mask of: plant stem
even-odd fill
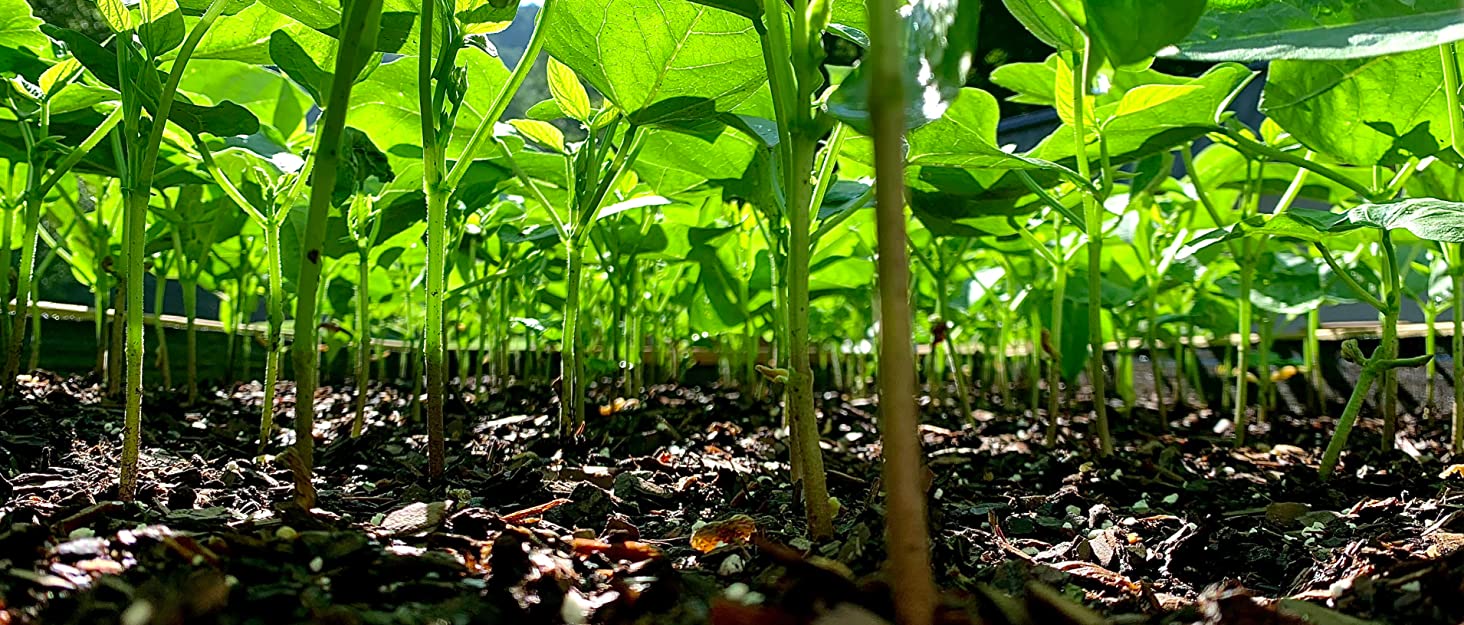
[[[566,274],[566,293],[562,336],[561,371],[562,396],[561,405],[561,433],[566,438],[573,436],[584,421],[583,409],[585,385],[582,379],[582,357],[579,347],[579,320],[581,307],[580,302],[583,268],[583,252],[577,237],[571,236],[566,242],[567,261]]]
[[[180,48],[156,105],[150,130],[143,143],[138,145],[136,101],[133,94],[133,111],[127,115],[126,122],[135,169],[129,170],[127,178],[125,223],[127,256],[126,375],[126,402],[123,445],[118,494],[123,501],[132,501],[138,484],[137,466],[141,433],[142,376],[144,363],[143,308],[143,263],[147,210],[159,149],[182,74],[199,42],[229,3],[225,0],[213,0],[190,32]],[[119,51],[119,63],[125,64],[126,53]],[[152,71],[150,66],[142,71]]]
[[[322,253],[332,196],[342,155],[342,138],[352,90],[363,56],[373,50],[379,29],[382,0],[349,0],[345,6],[333,80],[317,137],[317,155],[311,182],[307,223],[301,244],[302,256],[297,284],[297,302],[292,350],[297,387],[295,411],[296,453],[304,469],[296,480],[296,503],[313,504],[314,490],[308,479],[313,467],[314,437],[314,397],[318,384],[317,304],[319,299]]]
[[[1364,365],[1347,404],[1338,422],[1336,430],[1325,452],[1319,468],[1320,475],[1323,480],[1329,478],[1334,471],[1339,460],[1341,451],[1346,447],[1346,441],[1377,375],[1376,371],[1371,367]]]
[[[280,226],[272,220],[264,225],[266,239],[265,244],[267,260],[268,284],[267,304],[268,326],[267,346],[258,450],[262,453],[272,437],[276,390],[281,368],[281,341],[284,318],[283,308],[282,263],[279,240]]]
[[[1307,374],[1312,394],[1313,408],[1319,415],[1326,405],[1325,384],[1322,375],[1320,359],[1320,341],[1319,337],[1320,323],[1320,308],[1314,308],[1307,313],[1306,345],[1306,360]]]
[[[372,342],[370,330],[370,277],[369,248],[362,246],[358,251],[356,309],[357,342],[355,375],[357,390],[355,413],[350,436],[357,438],[361,436],[364,426],[370,376]]]
[[[1045,443],[1049,448],[1055,446],[1058,436],[1058,417],[1061,405],[1062,391],[1063,356],[1058,352],[1049,353],[1050,364],[1048,370],[1048,403],[1047,407],[1048,419],[1045,439]],[[1054,276],[1052,301],[1050,338],[1051,346],[1056,350],[1062,350],[1067,272],[1065,264],[1054,265]],[[1060,234],[1060,220],[1055,225]],[[1043,346],[1034,346],[1034,349],[1043,349]]]
[[[1387,307],[1383,309],[1383,323],[1381,345],[1383,359],[1394,359],[1398,357],[1398,345],[1397,326],[1400,313],[1401,289],[1401,281],[1396,252],[1389,230],[1384,229],[1381,233],[1381,242],[1384,253],[1385,302]],[[1387,451],[1393,449],[1397,423],[1397,378],[1395,370],[1389,369],[1382,373],[1382,395],[1380,408],[1384,422],[1381,445],[1382,450]]]
[[[1425,355],[1436,356],[1436,348],[1437,330],[1436,323],[1439,310],[1434,306],[1424,306],[1422,310],[1424,315],[1426,328],[1425,341]],[[1436,389],[1435,379],[1437,372],[1436,361],[1431,358],[1425,368],[1426,381],[1425,396],[1425,409],[1429,416],[1433,415],[1435,407]]]
[[[873,74],[870,102],[875,150],[877,208],[876,215],[880,301],[880,409],[887,510],[886,532],[897,621],[903,625],[929,625],[938,601],[930,567],[928,527],[925,507],[924,466],[915,393],[915,367],[909,299],[909,274],[904,193],[904,97],[901,74],[902,54],[898,44],[899,24],[894,0],[870,0],[869,11],[872,23],[870,61]],[[950,362],[960,385],[959,362]],[[794,203],[795,210],[807,214],[803,204]]]
[[[1099,441],[1101,455],[1108,456],[1113,452],[1113,442],[1110,436],[1106,402],[1102,324],[1101,279],[1103,208],[1098,198],[1086,193],[1083,195],[1088,255],[1089,376],[1092,387],[1096,434]],[[1093,55],[1091,41],[1085,41],[1079,66],[1073,69],[1073,126],[1077,156],[1078,172],[1083,179],[1091,181],[1092,175],[1087,149],[1088,143],[1085,106],[1088,89],[1088,74]]]
[[[442,479],[445,469],[444,400],[446,370],[444,301],[447,245],[446,220],[447,203],[453,188],[446,183],[446,147],[438,144],[439,130],[436,125],[445,103],[434,101],[432,82],[434,74],[443,70],[433,67],[436,56],[431,37],[438,25],[433,13],[437,0],[425,0],[420,4],[422,31],[419,39],[418,84],[422,141],[423,191],[426,198],[427,234],[426,320],[425,351],[427,382],[427,416],[429,477],[434,481]],[[443,41],[442,46],[458,45],[452,41]],[[456,19],[451,15],[443,15],[443,21]]]
[[[1453,363],[1453,376],[1454,404],[1452,418],[1452,447],[1456,454],[1464,450],[1464,385],[1458,381],[1464,380],[1464,275],[1460,263],[1464,261],[1464,244],[1445,244],[1454,252],[1450,264],[1453,299],[1452,306],[1453,329],[1451,351],[1451,359]]]

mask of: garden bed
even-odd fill
[[[731,389],[659,386],[628,402],[600,395],[583,444],[559,451],[551,389],[518,384],[483,392],[461,389],[449,400],[447,481],[434,487],[425,479],[424,432],[396,387],[372,389],[373,414],[361,439],[349,438],[353,388],[325,388],[317,398],[316,510],[292,508],[290,470],[252,443],[261,391],[257,384],[217,390],[192,409],[170,393],[149,395],[141,490],[134,504],[114,502],[120,407],[104,402],[90,380],[40,373],[3,410],[4,507],[0,530],[0,593],[10,622],[416,622],[554,623],[585,618],[598,622],[798,623],[845,601],[887,616],[890,608],[878,569],[884,557],[875,402],[826,394],[821,399],[831,492],[840,502],[834,541],[808,544],[788,476],[775,403]],[[1317,455],[1334,425],[1332,419],[1281,415],[1263,426],[1254,448],[1234,452],[1206,408],[1172,414],[1172,431],[1154,436],[1128,427],[1153,417],[1146,408],[1116,422],[1123,453],[1095,462],[1085,420],[1065,421],[1058,450],[1041,449],[1041,425],[1022,415],[979,411],[975,430],[960,423],[954,407],[927,403],[922,437],[932,475],[929,490],[936,570],[951,607],[998,620],[1002,605],[1029,616],[1073,612],[1073,598],[1124,622],[1279,623],[1313,605],[1387,623],[1455,623],[1464,616],[1456,590],[1464,580],[1464,526],[1441,421],[1404,418],[1399,452],[1377,453],[1376,423],[1365,417],[1341,471],[1323,487],[1316,478]],[[746,514],[758,532],[705,553],[691,547],[697,527]],[[1069,597],[1027,593],[1026,605],[1000,603],[1037,583]],[[282,391],[286,432],[292,388]],[[286,447],[287,435],[271,442],[268,454]]]

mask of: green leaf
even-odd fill
[[[980,15],[980,0],[913,0],[901,10],[907,14],[900,20],[904,51],[905,119],[907,128],[918,128],[940,117],[965,84],[967,75],[974,62]],[[829,97],[825,107],[830,114],[864,133],[869,133],[869,111],[868,96],[872,87],[866,65],[859,65]]]
[[[1388,230],[1406,230],[1421,239],[1435,242],[1464,243],[1464,203],[1431,198],[1416,198],[1392,202],[1358,205],[1345,213],[1346,224],[1352,227],[1370,227]],[[1333,230],[1341,229],[1344,225],[1338,224]]]
[[[1403,164],[1410,156],[1426,157],[1436,154],[1451,144],[1450,124],[1438,51],[1433,49],[1375,58],[1326,61],[1279,61],[1271,65],[1260,109],[1305,146],[1345,163],[1362,166]]]
[[[532,120],[516,119],[507,122],[517,131],[526,138],[542,146],[547,147],[557,152],[566,153],[564,136],[558,128],[547,122]]]
[[[1059,50],[1068,51],[1082,49],[1082,34],[1067,17],[1062,14],[1049,0],[1002,0],[1014,17],[1026,27],[1029,32],[1048,45]]]
[[[1114,117],[1135,114],[1159,106],[1200,88],[1196,85],[1145,85],[1128,92],[1120,101]]]
[[[1115,66],[1129,65],[1148,59],[1158,51],[1185,38],[1193,29],[1206,7],[1206,0],[1084,0],[1088,31]]]
[[[908,163],[917,166],[932,165],[976,169],[1037,169],[1054,167],[1051,163],[1025,157],[1004,151],[996,145],[1000,112],[996,99],[987,92],[974,88],[965,88],[942,118],[909,133]]]
[[[1319,2],[1315,0],[1213,0],[1193,32],[1174,50],[1163,53],[1177,58],[1210,62],[1228,60],[1247,62],[1288,59],[1303,60],[1329,60],[1354,59],[1427,49],[1464,38],[1464,25],[1457,0],[1382,0],[1359,2]]]
[[[331,73],[323,68],[329,59],[317,58],[285,31],[276,31],[269,37],[269,55],[275,65],[310,95],[317,105],[324,104],[333,77]]]
[[[223,59],[263,65],[278,65],[271,59],[270,48],[272,35],[277,32],[308,44],[311,49],[325,48],[333,60],[335,44],[330,38],[288,17],[261,4],[254,4],[233,15],[224,17],[203,36],[193,54],[193,59]]]
[[[551,55],[566,64],[626,113],[633,124],[646,125],[705,118],[733,110],[767,82],[760,40],[751,23],[742,16],[709,7],[676,0],[564,0],[556,19],[549,22],[546,48]]]
[[[122,0],[97,0],[98,9],[114,33],[119,33],[130,30],[134,27],[133,19]]]
[[[178,47],[187,35],[182,13],[175,0],[141,0],[139,7],[146,19],[138,26],[138,36],[153,56],[160,56]]]
[[[68,84],[63,81],[81,69],[81,64],[73,58],[68,58],[48,68],[41,76],[39,80],[39,86],[48,98],[53,96]]]
[[[406,56],[381,65],[354,89],[348,123],[367,132],[375,144],[387,152],[395,161],[420,159],[421,126],[418,91],[418,57]],[[468,88],[456,121],[456,130],[446,148],[449,155],[455,158],[465,148],[471,129],[476,128],[490,108],[497,91],[507,80],[509,72],[499,59],[472,46],[460,51],[457,57],[458,65],[466,68]]]
[[[1101,106],[1097,114],[1107,118],[1102,132],[1112,163],[1128,163],[1156,153],[1167,151],[1202,136],[1218,127],[1218,118],[1234,97],[1256,74],[1239,64],[1220,64],[1200,76],[1183,83],[1197,87],[1155,106],[1129,114],[1119,115],[1109,113],[1106,109],[1112,106],[1116,114],[1117,104]],[[1072,168],[1076,165],[1073,129],[1064,123],[1026,156],[1057,163]],[[1085,154],[1095,166],[1100,162],[1100,149],[1096,142],[1088,141]]]
[[[558,104],[559,109],[570,117],[583,122],[588,122],[590,114],[590,102],[586,91],[573,70],[553,57],[549,57],[547,65],[548,86],[554,101]]]
[[[252,134],[259,129],[258,119],[245,108],[227,100],[213,106],[204,106],[192,103],[180,93],[169,112],[169,120],[191,132],[206,132],[220,137]],[[50,36],[66,43],[71,52],[97,79],[111,88],[120,90],[121,84],[118,74],[116,55],[110,50],[102,47],[84,35],[72,30],[43,25],[42,29]],[[145,70],[154,72],[154,80],[142,80],[142,98],[144,106],[150,111],[154,110],[159,93],[154,93],[167,78],[158,70]]]
[[[40,30],[41,20],[34,16],[30,7],[26,0],[0,0],[0,48],[23,48],[36,53],[46,49],[49,43]]]
[[[467,34],[493,34],[506,29],[515,19],[519,5],[519,0],[465,0],[458,3],[456,15],[458,22],[466,27]]]
[[[284,76],[257,66],[232,61],[216,60],[192,60],[185,69],[180,85],[181,90],[205,98],[212,103],[230,101],[242,105],[264,123],[280,131],[286,138],[305,130],[307,112],[311,106],[310,98]]]

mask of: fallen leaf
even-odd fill
[[[691,547],[704,553],[712,551],[722,545],[737,545],[746,544],[757,531],[757,524],[750,516],[739,514],[724,520],[704,525],[695,530],[690,540]]]

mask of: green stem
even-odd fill
[[[1307,373],[1311,390],[1313,410],[1320,415],[1326,404],[1325,385],[1322,375],[1320,359],[1320,308],[1314,308],[1307,313],[1306,345],[1305,350]]]
[[[1325,480],[1334,472],[1340,458],[1340,453],[1346,446],[1346,441],[1377,375],[1377,371],[1372,367],[1364,365],[1347,404],[1338,422],[1337,427],[1324,454],[1319,470],[1321,478]]]
[[[1106,383],[1103,362],[1104,352],[1102,328],[1102,306],[1097,296],[1101,291],[1101,276],[1103,208],[1100,199],[1090,194],[1083,194],[1088,256],[1088,291],[1090,295],[1088,307],[1089,325],[1089,376],[1092,387],[1096,434],[1099,441],[1101,455],[1107,456],[1113,453],[1113,443],[1109,430],[1105,389]],[[1088,75],[1093,56],[1091,42],[1085,41],[1080,64],[1073,72],[1073,119],[1074,141],[1079,152],[1077,160],[1078,172],[1083,179],[1092,181],[1091,166],[1087,152],[1088,140],[1085,118],[1086,96],[1088,92]]]
[[[1446,249],[1451,249],[1453,253],[1450,264],[1453,299],[1452,306],[1453,329],[1451,351],[1453,366],[1453,377],[1454,403],[1452,423],[1452,447],[1456,454],[1464,450],[1464,385],[1458,381],[1464,380],[1464,342],[1464,294],[1464,271],[1461,271],[1460,263],[1464,261],[1464,244],[1446,244]]]
[[[1260,159],[1287,163],[1309,170],[1352,190],[1362,197],[1371,201],[1383,201],[1388,198],[1366,185],[1355,180],[1332,168],[1289,151],[1284,151],[1250,139],[1237,129],[1227,126],[1222,131],[1223,136],[1243,152]]]
[[[550,16],[557,14],[558,0],[545,0],[536,17],[534,29],[527,46],[510,76],[493,101],[489,109],[471,135],[465,147],[450,171],[446,173],[443,181],[446,188],[451,189],[458,188],[471,164],[486,142],[493,138],[493,126],[502,117],[513,97],[519,90],[539,56],[547,38],[547,26]],[[428,51],[422,58],[431,59],[430,46],[424,46],[423,50]],[[430,9],[425,8],[428,2],[423,2],[424,15],[430,16]],[[421,40],[430,42],[430,36],[424,35]]]
[[[297,283],[297,299],[292,350],[297,387],[295,414],[297,456],[304,469],[300,477],[308,478],[314,461],[314,397],[318,384],[318,368],[317,309],[320,289],[322,253],[333,192],[342,155],[342,138],[352,90],[363,57],[374,49],[380,22],[382,0],[351,0],[346,4],[333,79],[317,137],[318,150],[310,187],[308,217],[301,245],[302,255]],[[299,503],[313,503],[313,485],[296,479],[296,498]]]
[[[1425,354],[1431,356],[1436,356],[1437,329],[1436,323],[1439,310],[1434,306],[1430,305],[1423,308],[1426,329],[1425,340]],[[1436,360],[1430,359],[1425,369],[1426,380],[1425,397],[1426,410],[1431,417],[1434,413],[1436,392],[1435,378],[1437,373]]]
[[[186,66],[198,44],[229,3],[225,0],[212,0],[180,48],[154,110],[153,122],[144,144],[139,147],[135,142],[137,118],[128,114],[129,139],[133,142],[129,154],[140,158],[133,161],[137,169],[128,172],[128,187],[126,191],[127,305],[126,326],[126,402],[119,496],[123,501],[131,501],[136,491],[138,480],[138,462],[141,431],[143,352],[143,267],[147,210],[158,153],[173,101]],[[127,58],[127,54],[121,53],[119,59]]]
[[[259,447],[261,454],[272,437],[276,389],[281,367],[281,340],[284,317],[283,308],[282,261],[279,238],[280,230],[279,225],[272,222],[265,225],[265,249],[267,258],[268,286],[267,303],[268,325],[267,346],[259,438]]]
[[[372,346],[370,328],[370,263],[369,248],[364,246],[358,250],[357,275],[356,314],[356,380],[357,392],[355,414],[352,425],[351,436],[359,439],[364,427],[365,416],[370,378],[370,363]]]
[[[1381,345],[1383,359],[1394,359],[1398,357],[1398,323],[1400,312],[1401,290],[1401,280],[1395,247],[1389,230],[1384,229],[1381,233],[1381,242],[1384,253],[1384,273],[1386,289],[1385,295],[1387,307],[1383,309],[1383,323]],[[1381,411],[1384,423],[1381,445],[1382,450],[1387,451],[1393,449],[1397,423],[1397,378],[1395,370],[1390,369],[1383,371]]]
[[[446,166],[445,146],[437,144],[440,131],[436,124],[446,103],[434,101],[431,77],[441,69],[433,67],[435,57],[431,34],[437,29],[437,21],[434,17],[435,0],[421,2],[421,22],[424,26],[420,38],[418,86],[423,154],[423,191],[426,197],[427,231],[426,324],[425,343],[429,477],[433,480],[441,480],[445,470],[444,402],[446,370],[444,301],[447,245],[446,218],[448,200],[454,187],[446,180],[450,173]],[[533,61],[527,51],[519,66],[532,65]],[[465,170],[471,161],[470,151],[468,157],[459,161],[458,166]],[[496,122],[497,116],[483,118],[480,127]],[[443,21],[455,19],[453,15],[443,15]],[[444,41],[442,45],[456,45],[456,41]]]
[[[583,405],[585,385],[581,377],[582,369],[580,365],[582,358],[579,347],[579,322],[583,267],[583,254],[576,236],[566,241],[567,262],[566,275],[566,297],[564,305],[562,338],[561,371],[562,396],[561,401],[561,432],[567,438],[573,436],[584,421]]]

